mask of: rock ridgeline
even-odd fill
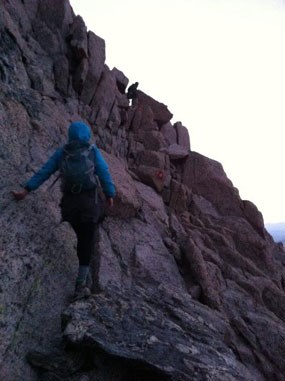
[[[0,9],[0,175],[1,179],[0,218],[0,381],[63,381],[131,381],[162,380],[183,381],[283,381],[285,368],[285,332],[284,253],[265,230],[262,216],[253,203],[241,199],[219,163],[191,150],[188,132],[181,122],[171,123],[172,115],[166,106],[140,91],[138,107],[128,107],[126,92],[128,78],[117,68],[109,69],[105,62],[105,44],[103,39],[87,30],[82,18],[75,15],[67,0],[3,0]],[[70,303],[77,266],[75,235],[66,223],[61,223],[58,206],[60,195],[58,183],[50,189],[51,180],[23,202],[13,202],[10,192],[30,176],[65,139],[68,123],[81,118],[89,123],[110,167],[118,192],[115,205],[98,230],[97,255],[92,264],[93,295],[87,300]]]

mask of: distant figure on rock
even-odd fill
[[[140,83],[136,82],[135,83],[129,86],[127,93],[127,98],[132,101],[132,106],[136,106],[138,102],[138,94],[137,89],[139,84]]]
[[[101,153],[95,144],[90,145],[91,132],[89,126],[79,120],[70,124],[68,132],[68,143],[57,149],[44,165],[28,180],[21,191],[13,191],[13,195],[16,200],[22,200],[27,196],[29,192],[36,190],[41,185],[54,173],[59,170],[61,179],[62,198],[60,203],[62,220],[70,223],[76,234],[77,238],[77,254],[79,261],[79,268],[75,286],[75,299],[90,295],[90,291],[87,285],[87,277],[89,270],[91,257],[94,255],[95,247],[95,229],[98,223],[104,217],[104,210],[103,203],[98,192],[98,176],[109,206],[113,206],[113,199],[115,195],[115,188],[107,165]]]

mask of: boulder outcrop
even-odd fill
[[[129,107],[125,91],[128,84],[127,75],[117,68],[109,69],[105,62],[105,41],[93,32],[88,32],[82,18],[74,14],[68,0],[5,0],[0,7],[0,230],[0,380],[11,381],[89,381],[93,380],[112,381],[206,381],[284,381],[285,291],[284,252],[265,230],[262,215],[253,203],[242,199],[219,163],[192,150],[187,128],[180,122],[172,123],[172,114],[163,103],[140,91],[138,105]],[[57,147],[64,144],[69,122],[82,119],[91,126],[97,144],[105,157],[117,187],[115,207],[106,211],[106,217],[97,230],[96,255],[92,263],[91,280],[92,296],[72,303],[72,297],[77,265],[75,236],[69,225],[61,222],[59,213],[60,191],[58,182],[52,187],[52,178],[24,201],[14,202],[11,193],[33,174]]]

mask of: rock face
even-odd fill
[[[253,203],[241,199],[219,163],[191,150],[188,132],[181,122],[171,123],[172,114],[165,105],[140,90],[138,106],[129,107],[125,92],[129,79],[117,68],[109,69],[105,63],[105,41],[93,32],[88,32],[81,16],[75,16],[67,0],[5,0],[0,7],[0,175],[1,181],[0,196],[0,380],[11,381],[61,380],[78,381],[96,380],[109,381],[153,380],[192,381],[283,381],[285,368],[285,310],[284,251],[265,230],[262,216]],[[95,258],[92,263],[92,297],[71,303],[77,265],[75,236],[68,224],[61,223],[59,211],[60,192],[58,182],[51,188],[52,178],[23,202],[14,202],[10,192],[27,180],[58,146],[65,143],[68,123],[80,119],[90,124],[97,143],[108,163],[117,187],[115,205],[98,229]]]

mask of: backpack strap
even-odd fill
[[[59,179],[61,175],[60,172],[58,175],[52,183],[52,184],[48,186],[47,190],[50,190],[56,183]]]

